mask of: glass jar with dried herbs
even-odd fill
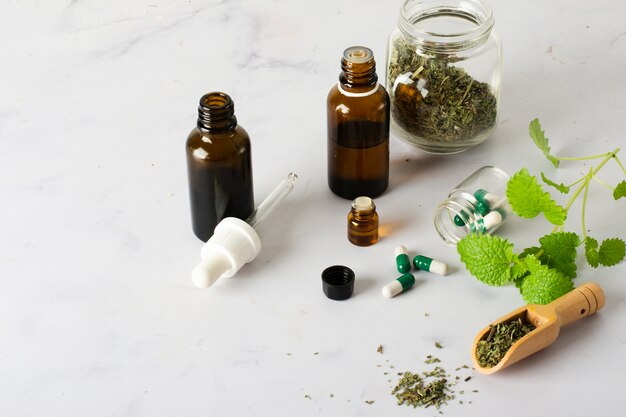
[[[486,140],[496,128],[501,75],[501,42],[493,30],[494,18],[490,7],[478,0],[405,0],[401,8],[398,26],[391,34],[389,40],[386,83],[391,102],[391,130],[394,135],[430,153],[449,154],[461,152]]]

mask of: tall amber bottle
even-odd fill
[[[251,214],[254,208],[250,139],[246,131],[238,125],[234,112],[234,103],[226,93],[214,92],[205,95],[200,99],[197,126],[189,134],[186,144],[186,151],[192,225],[195,235],[203,241],[207,241],[212,235],[217,224],[225,217],[236,217],[244,220]]]
[[[358,46],[345,49],[341,62],[342,71],[339,77],[339,82],[330,90],[327,101],[328,145],[328,183],[330,188],[336,195],[348,199],[353,199],[359,196],[375,197],[383,193],[388,186],[389,168],[389,97],[383,86],[379,85],[373,53],[369,48]]]

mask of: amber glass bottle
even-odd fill
[[[228,95],[220,92],[215,92],[204,95],[199,101],[197,126],[189,134],[186,144],[186,150],[192,225],[195,235],[203,241],[207,241],[212,235],[217,224],[225,217],[236,217],[244,220],[252,213],[254,206],[250,140],[246,131],[238,125],[234,112],[234,103]]]
[[[389,97],[384,88],[378,84],[375,62],[372,51],[368,48],[356,46],[345,50],[341,62],[342,71],[339,77],[339,82],[330,90],[327,101],[328,145],[328,181],[330,189],[338,196],[349,199],[364,195],[375,197],[383,193],[388,186],[389,168]]]
[[[348,238],[350,242],[358,246],[368,246],[372,245],[378,241],[378,235],[379,219],[374,202],[370,197],[361,196],[352,201],[351,210],[348,215]]]

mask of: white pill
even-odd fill
[[[493,230],[491,229],[497,227],[502,223],[503,219],[503,218],[500,212],[496,210],[490,212],[484,217],[483,218],[483,226],[486,231]]]

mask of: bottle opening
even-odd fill
[[[233,106],[233,102],[231,98],[227,94],[220,92],[214,92],[206,94],[202,97],[200,102],[201,106],[211,109],[219,109],[230,106]]]
[[[352,206],[355,210],[360,211],[364,211],[373,209],[374,205],[374,203],[372,199],[368,197],[364,196],[360,196],[362,197],[358,197],[353,201]]]
[[[365,63],[373,59],[373,54],[372,50],[366,47],[360,46],[353,46],[345,50],[343,55],[346,60],[352,63]]]
[[[212,131],[218,131],[232,129],[237,125],[237,121],[234,115],[234,104],[230,96],[222,92],[211,92],[201,97],[198,108],[198,127],[205,130]]]
[[[471,31],[480,23],[476,17],[464,11],[453,11],[452,10],[436,10],[430,13],[421,15],[412,20],[412,23],[419,26],[422,30],[433,36],[452,37],[458,36]]]
[[[400,29],[409,36],[416,38],[418,44],[426,50],[434,49],[438,52],[453,52],[471,48],[485,41],[488,37],[494,24],[493,12],[490,7],[480,0],[405,0],[401,10],[399,24]]]

